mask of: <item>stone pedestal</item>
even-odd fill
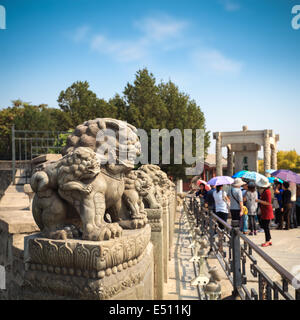
[[[34,221],[31,213],[29,210],[9,211],[0,211],[0,265],[3,266],[2,273],[4,270],[5,288],[7,290],[0,290],[0,299],[7,300],[17,300],[22,299],[21,287],[24,282],[24,262],[23,264],[24,256],[23,257],[24,249],[24,237],[39,231],[38,227]]]
[[[24,253],[25,269],[23,292],[24,299],[55,300],[140,300],[153,299],[153,246],[150,241],[151,233],[150,224],[143,229],[133,230],[124,230],[123,237],[106,241],[88,241],[71,239],[65,240],[55,240],[40,238],[40,233],[25,238],[25,249]]]
[[[164,239],[163,234],[162,208],[158,209],[145,209],[151,228],[151,241],[153,245],[154,255],[153,254],[154,262],[154,300],[162,300],[164,296],[164,266],[163,243]]]

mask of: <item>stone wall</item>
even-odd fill
[[[20,290],[24,280],[24,238],[29,235],[39,230],[34,221],[30,210],[26,210],[18,211],[0,211],[0,265],[5,268],[5,284],[6,290],[0,290],[0,300],[7,299],[13,300],[22,298]]]

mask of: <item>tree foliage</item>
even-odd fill
[[[117,113],[117,109],[113,104],[109,104],[103,99],[99,99],[94,92],[89,89],[89,84],[86,80],[85,82],[79,81],[74,83],[64,91],[61,91],[58,100],[58,104],[62,111],[66,113],[71,123],[71,127],[75,127],[80,124],[87,120],[97,118],[106,117],[110,117],[114,118]]]
[[[295,172],[300,173],[300,157],[295,150],[291,150],[289,151],[278,151],[277,156],[277,168],[279,169],[283,169],[290,170]],[[264,160],[259,160],[259,172],[263,174],[265,174],[264,169]]]
[[[277,153],[277,157],[278,169],[285,169],[292,170],[292,171],[300,173],[300,157],[295,150],[290,150],[292,151],[280,151]]]

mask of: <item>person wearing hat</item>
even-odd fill
[[[251,181],[251,182],[248,183],[248,189],[244,195],[244,201],[246,206],[248,210],[248,214],[249,226],[250,231],[249,235],[256,235],[256,223],[255,219],[258,205],[256,201],[258,199],[258,195],[256,191],[256,187],[255,183]]]
[[[261,223],[265,233],[265,243],[262,244],[262,247],[266,247],[272,245],[271,239],[270,228],[270,221],[275,218],[274,217],[273,209],[272,204],[272,197],[270,187],[271,185],[267,178],[263,178],[257,182],[256,181],[256,185],[262,189],[263,191],[259,199],[255,200],[260,204],[261,214]]]
[[[231,216],[232,220],[240,221],[240,220],[243,215],[243,198],[242,194],[241,187],[246,184],[241,178],[236,178],[231,186],[231,189],[229,193],[230,201],[230,208]]]

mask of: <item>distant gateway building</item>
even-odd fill
[[[248,126],[243,126],[243,131],[227,132],[214,132],[213,137],[216,141],[216,175],[218,176],[223,175],[222,156],[222,147],[227,147],[227,175],[232,176],[236,172],[243,170],[258,171],[258,151],[260,151],[262,145],[264,152],[264,170],[277,169],[277,143],[279,140],[279,134],[274,134],[273,130],[248,130]]]

